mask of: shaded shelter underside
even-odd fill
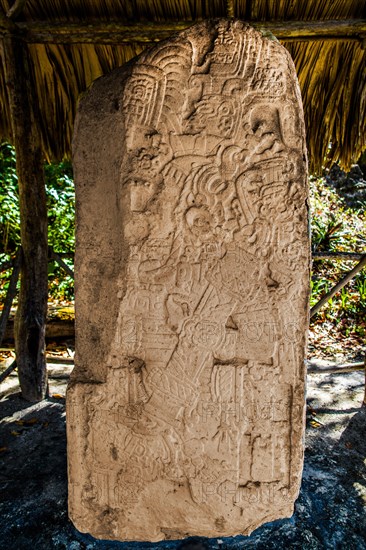
[[[270,3],[265,0],[170,0],[115,2],[108,0],[89,2],[74,0],[66,3],[59,0],[28,0],[15,22],[21,29],[28,48],[31,64],[30,82],[46,159],[59,159],[70,155],[72,133],[78,98],[96,78],[125,63],[153,43],[202,18],[232,16],[240,18],[274,32],[288,49],[294,61],[300,84],[304,106],[310,166],[311,171],[320,171],[322,166],[339,160],[345,168],[356,161],[366,146],[366,75],[365,24],[366,2],[356,0],[339,0],[332,2],[313,0],[308,2],[279,0]],[[10,124],[8,93],[2,67],[0,63],[0,139],[12,140]],[[11,2],[0,0],[0,8],[4,13],[8,12]],[[114,43],[110,22],[117,23]],[[300,34],[292,31],[291,26],[298,28],[305,25]],[[306,21],[317,22],[320,27],[314,31],[314,24],[307,25]],[[321,21],[328,22],[322,31]]]

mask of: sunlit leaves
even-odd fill
[[[73,253],[75,248],[74,227],[75,197],[71,163],[63,162],[59,164],[45,165],[45,171],[48,217],[48,236],[49,244],[57,253]],[[5,143],[0,146],[0,228],[1,232],[0,247],[0,261],[6,261],[13,255],[20,243],[20,222],[18,184],[16,172],[16,162],[14,149],[9,144]],[[49,289],[51,295],[70,298],[73,294],[73,280],[54,262],[49,263]],[[6,292],[10,272],[5,272],[0,275],[0,292]],[[64,260],[73,268],[73,262],[69,259]]]
[[[366,248],[366,223],[365,210],[349,209],[342,198],[329,186],[324,178],[310,178],[311,225],[312,231],[312,253],[324,251],[352,252],[363,253]],[[339,347],[345,350],[349,344],[360,351],[366,328],[366,270],[364,269],[326,304],[312,320],[311,325],[311,352],[315,353],[321,349],[329,355],[331,349],[335,350],[339,341]],[[345,275],[355,264],[350,260],[314,260],[311,287],[311,307]]]

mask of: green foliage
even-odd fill
[[[359,294],[360,304],[360,305],[366,312],[366,274],[364,269],[358,276],[356,279],[356,287]]]
[[[75,206],[75,195],[71,163],[67,162],[63,162],[56,165],[45,165],[45,172],[48,214],[48,237],[49,245],[57,252],[73,252],[75,248],[74,226]]]
[[[328,250],[332,251],[363,252],[366,247],[366,219],[364,210],[350,209],[327,183],[324,178],[310,178],[310,189],[312,244],[313,253]],[[340,338],[347,338],[352,334],[361,336],[365,334],[366,322],[366,271],[365,269],[355,277],[322,308],[312,321],[312,329],[326,321],[334,336]],[[354,261],[349,261],[343,260],[317,260],[313,262],[313,270],[311,288],[311,308],[328,291],[355,265]]]
[[[0,147],[0,229],[1,233],[0,250],[0,257],[3,262],[8,254],[13,254],[20,242],[19,224],[20,220],[19,206],[18,183],[15,164],[15,150],[8,144],[2,144]]]
[[[72,176],[72,167],[70,162],[61,162],[63,163],[45,165],[45,172],[48,218],[48,238],[49,244],[57,253],[73,253],[75,248],[74,228],[75,198],[74,186]],[[1,233],[0,248],[0,262],[8,260],[15,252],[20,243],[20,220],[18,182],[16,171],[15,151],[9,144],[3,143],[0,147],[0,229]],[[61,298],[71,298],[73,294],[73,280],[54,262],[49,262],[49,287],[51,296]],[[5,271],[0,277],[0,293],[4,294],[7,288],[9,273]],[[72,260],[63,260],[73,268]]]
[[[319,298],[329,290],[329,281],[321,277],[319,279],[314,273],[310,283],[311,284],[311,288],[310,307],[312,307],[318,302]]]
[[[339,197],[335,191],[328,186],[324,178],[316,178],[310,177],[311,231],[312,229],[312,248],[313,252],[319,252],[327,250],[334,251],[353,251],[358,252],[364,248],[366,243],[365,224],[365,213],[361,210],[357,210],[348,208],[343,198]]]

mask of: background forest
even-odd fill
[[[324,177],[310,177],[312,246],[313,253],[328,251],[364,253],[366,242],[366,186],[365,177],[359,167],[355,166],[349,175],[345,174],[335,165]],[[333,357],[342,356],[356,357],[365,352],[366,318],[366,269],[364,269],[312,318],[310,329],[310,355]],[[72,256],[75,248],[74,227],[75,197],[71,163],[66,161],[59,164],[45,164],[47,200],[48,204],[48,227],[49,245],[56,252],[62,254],[65,262],[73,269]],[[18,190],[14,149],[7,143],[0,145],[0,264],[13,257],[20,243]],[[313,261],[311,307],[354,265],[350,260],[322,260]],[[74,281],[56,262],[51,260],[49,264],[49,300],[54,309],[60,309],[60,317],[65,310],[73,316]],[[9,283],[10,271],[0,273],[0,301],[4,300]]]

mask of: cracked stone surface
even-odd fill
[[[300,485],[303,461],[305,349],[308,322],[309,252],[305,135],[300,95],[293,64],[284,47],[239,21],[218,20],[199,24],[141,54],[137,59],[95,82],[79,107],[74,140],[74,161],[77,202],[76,317],[76,364],[67,394],[69,493],[69,514],[77,529],[103,539],[156,541],[191,536],[220,537],[249,533],[262,523],[291,516]]]

